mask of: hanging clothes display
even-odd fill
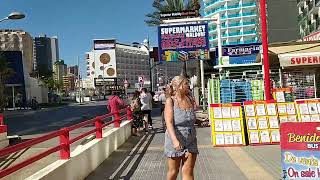
[[[264,100],[264,84],[262,80],[251,80],[251,85],[252,89],[251,87],[252,95],[252,100]]]

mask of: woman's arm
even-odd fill
[[[173,100],[171,98],[167,98],[166,100],[164,113],[164,117],[165,119],[166,125],[169,135],[172,140],[174,147],[177,151],[181,150],[182,148],[180,143],[176,136],[175,129],[174,131],[173,117],[174,119],[173,112]]]

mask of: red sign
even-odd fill
[[[293,66],[307,65],[311,65],[320,64],[320,53],[316,52],[317,53],[306,53],[288,54],[283,54],[279,55],[279,57],[280,65],[284,67]]]
[[[320,170],[319,166],[320,160],[320,134],[319,130],[320,126],[320,122],[308,122],[298,123],[289,122],[285,123],[282,123],[280,128],[281,138],[281,157],[283,173],[282,179],[287,180],[299,179],[318,180],[320,179]]]
[[[316,31],[318,32],[315,32],[307,36],[303,37],[303,41],[316,41],[320,40],[320,31]]]
[[[287,123],[282,123],[280,127],[281,139],[281,149],[284,150],[314,150],[319,151],[320,149],[320,131],[317,130],[318,126],[320,129],[320,122],[303,122],[305,123],[298,122],[296,123],[291,122]]]

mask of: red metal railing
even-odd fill
[[[114,123],[114,127],[116,128],[120,127],[121,121],[126,119],[128,120],[132,120],[132,113],[129,107],[123,109],[118,112],[111,113],[100,116],[95,117],[95,118],[67,127],[61,129],[47,134],[43,136],[29,140],[25,142],[12,146],[0,150],[0,158],[5,157],[9,155],[18,151],[22,150],[49,140],[55,138],[60,137],[60,144],[30,158],[12,166],[2,170],[0,170],[0,178],[4,177],[12,173],[33,163],[55,152],[60,151],[60,159],[70,159],[70,144],[71,144],[91,134],[95,133],[97,139],[102,139],[103,128]],[[86,126],[93,125],[94,123],[95,128],[82,134],[71,139],[69,138],[70,131],[72,131]],[[115,119],[104,123],[105,119],[113,117]]]

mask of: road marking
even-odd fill
[[[242,172],[249,180],[263,179],[267,179],[269,180],[274,179],[274,177],[266,171],[265,171],[263,167],[262,167],[253,159],[240,147],[232,147],[230,148],[224,148],[224,149],[237,166]]]

